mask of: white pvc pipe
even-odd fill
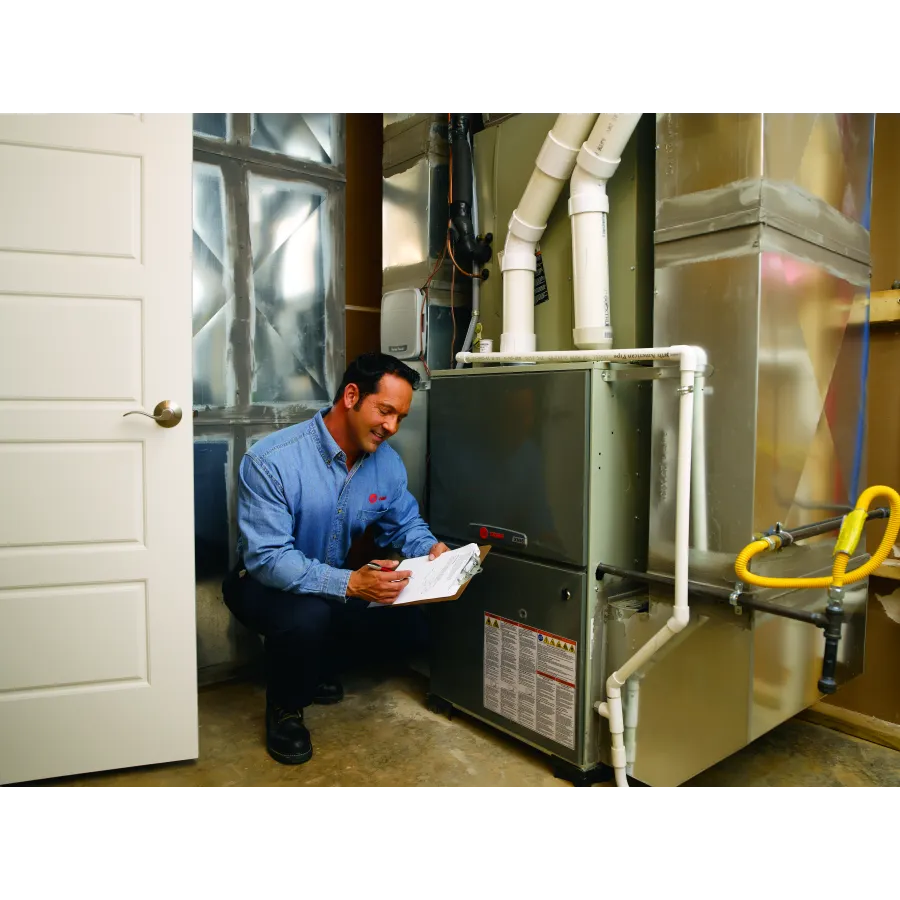
[[[694,383],[694,431],[692,475],[693,519],[693,536],[692,545],[699,551],[707,552],[709,548],[708,533],[708,513],[706,447],[705,422],[705,374],[698,374]],[[701,349],[698,364],[705,370],[707,363],[706,354]]]
[[[563,182],[550,176],[536,168],[531,176],[515,213],[522,222],[540,228],[545,225],[562,189]]]
[[[500,263],[504,281],[503,294],[504,317],[501,350],[512,352],[533,352],[536,345],[534,330],[534,273],[536,268],[535,249],[545,229],[550,214],[566,182],[571,175],[579,149],[596,119],[596,113],[586,114],[560,114],[544,142],[536,160],[535,167],[519,203],[512,215]]]
[[[638,722],[640,681],[636,675],[628,679],[625,689],[626,693],[626,699],[624,711],[624,744],[626,755],[626,775],[633,775],[633,767],[636,756],[636,731]]]
[[[641,114],[620,114],[600,114],[597,119],[586,142],[589,148],[605,159],[619,161],[622,153],[639,121]]]
[[[531,353],[535,351],[536,341],[534,322],[534,272],[521,269],[504,270],[503,295],[503,332],[501,336],[501,347],[505,350],[520,353]]]
[[[485,363],[604,361],[631,361],[678,358],[680,365],[680,393],[676,482],[675,587],[673,615],[660,630],[607,679],[605,702],[595,704],[596,711],[609,720],[612,762],[618,786],[627,786],[627,756],[624,741],[624,722],[621,690],[631,676],[654,656],[658,650],[687,626],[690,616],[688,601],[688,570],[691,512],[691,468],[693,440],[695,378],[705,369],[706,355],[702,348],[686,345],[677,345],[666,348],[612,350],[554,351],[522,354],[504,353],[478,354],[478,360]],[[456,358],[468,363],[475,354],[460,354]]]
[[[610,307],[608,242],[607,221],[609,206],[605,184],[577,166],[571,180],[571,197],[569,204],[572,239],[574,322],[573,339],[576,346],[583,349],[611,349],[613,342]]]
[[[622,151],[633,133],[641,114],[601,114],[579,152],[571,183],[569,209],[572,231],[574,312],[573,341],[577,347],[585,349],[605,349],[613,345],[609,281],[608,244],[608,223],[609,203],[605,185],[618,168]]]
[[[470,363],[474,359],[481,363],[496,363],[501,364],[531,362],[537,363],[550,362],[634,362],[665,359],[678,359],[681,363],[680,368],[693,372],[697,370],[699,354],[706,354],[701,348],[688,345],[674,345],[666,348],[640,348],[626,349],[547,351],[520,353],[502,351],[488,354],[461,353],[457,354],[457,360]]]

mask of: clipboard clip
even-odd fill
[[[475,575],[481,573],[483,570],[480,564],[480,557],[476,555],[472,557],[471,561],[467,563],[460,575],[458,582],[460,586],[467,584],[470,579]]]

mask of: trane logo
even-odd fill
[[[504,530],[499,530],[494,527],[483,525],[473,525],[472,527],[476,530],[480,539],[483,540],[491,539],[495,541],[506,542],[522,546],[528,546],[527,536],[517,532],[508,532]]]

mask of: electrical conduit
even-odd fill
[[[533,353],[536,346],[534,323],[534,276],[536,268],[535,249],[545,229],[550,214],[566,182],[572,173],[579,150],[597,117],[595,113],[585,114],[560,114],[544,142],[535,163],[535,167],[517,208],[511,216],[501,261],[503,281],[503,318],[504,330],[501,336],[501,352]]]
[[[601,114],[579,152],[575,169],[572,175],[568,209],[571,221],[573,257],[574,323],[573,339],[576,347],[583,349],[606,349],[613,345],[609,289],[608,228],[609,202],[605,186],[621,163],[621,154],[642,115],[638,114]]]
[[[484,354],[459,353],[456,360],[465,363],[476,360],[481,363],[561,362],[629,362],[677,358],[680,364],[679,409],[679,423],[676,480],[676,520],[674,606],[672,615],[664,627],[606,680],[606,701],[595,705],[597,712],[608,719],[611,738],[611,755],[617,785],[627,787],[627,760],[624,739],[625,726],[623,713],[622,690],[628,679],[647,663],[659,649],[685,628],[689,622],[688,585],[689,539],[691,512],[691,468],[693,440],[695,379],[705,366],[706,354],[701,348],[687,345],[676,345],[671,347],[640,349],[557,351],[522,353],[505,352]]]

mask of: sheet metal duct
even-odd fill
[[[446,114],[385,114],[383,154],[383,293],[406,288],[421,289],[433,271],[446,241],[448,217],[449,155]],[[460,349],[469,323],[471,307],[471,289],[468,278],[456,276],[451,307],[451,283],[452,265],[448,255],[430,282],[424,324],[427,346],[424,360],[430,370],[447,369],[452,367],[454,323],[455,318],[456,350]],[[410,415],[391,444],[406,464],[410,491],[424,510],[427,502],[426,490],[427,421],[430,384],[426,376],[414,396]],[[412,363],[424,377],[426,368],[418,363]]]
[[[714,368],[704,400],[707,428],[709,555],[692,559],[692,568],[718,582],[733,581],[733,558],[753,534],[780,522],[792,527],[828,517],[848,507],[861,485],[853,485],[860,389],[862,323],[869,280],[869,234],[865,227],[874,115],[686,115],[664,114],[657,121],[657,209],[654,344],[695,343],[705,347]],[[669,547],[674,537],[673,454],[678,399],[657,385],[654,402],[650,568],[671,572]]]
[[[734,558],[754,533],[781,522],[788,528],[837,515],[852,501],[854,470],[865,487],[864,467],[857,454],[863,321],[869,277],[868,192],[874,119],[872,115],[661,115],[657,119],[654,345],[696,343],[708,351],[711,368],[705,393],[707,550],[698,549],[692,533],[690,579],[720,586],[734,585]],[[641,674],[635,777],[652,784],[677,784],[717,762],[817,701],[823,651],[822,632],[804,623],[691,597],[692,623],[680,642]],[[654,383],[651,463],[649,570],[669,576],[674,572],[675,480],[678,396],[664,378]],[[608,607],[614,627],[609,633],[607,670],[619,665],[628,647],[640,646],[671,615],[671,592],[653,587],[645,613],[615,618],[614,604]],[[837,682],[845,683],[863,670],[867,586],[864,581],[847,589]],[[833,534],[779,553],[754,568],[787,576],[829,573]],[[764,598],[802,610],[824,610],[825,590],[766,591]]]

